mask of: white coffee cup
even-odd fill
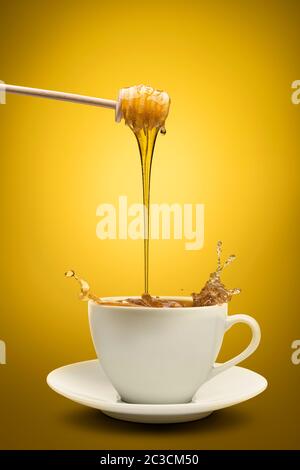
[[[108,306],[101,305],[89,301],[89,318],[91,332],[97,355],[106,374],[124,402],[151,404],[165,404],[190,402],[198,388],[205,382],[247,358],[255,351],[259,344],[261,335],[259,325],[252,317],[242,314],[227,316],[227,304],[205,307],[163,308]],[[220,365],[214,365],[222,344],[224,333],[236,323],[246,323],[252,329],[252,338],[247,348],[232,359]],[[125,297],[105,298],[105,300],[114,301]],[[177,300],[190,300],[186,297],[171,297]]]

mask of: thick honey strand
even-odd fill
[[[168,115],[170,103],[170,99],[167,93],[144,85],[131,87],[122,89],[120,94],[121,104],[121,113],[126,125],[131,128],[137,140],[139,149],[141,163],[142,175],[143,202],[144,212],[144,292],[148,295],[149,287],[149,269],[150,205],[151,169],[155,144],[158,132],[166,133],[165,126],[165,121]]]
[[[157,127],[152,129],[147,129],[145,133],[143,129],[135,133],[139,148],[141,164],[142,174],[143,205],[144,211],[144,292],[148,295],[149,287],[149,251],[150,245],[149,241],[150,235],[150,194],[151,176],[151,172],[154,148],[158,131]]]

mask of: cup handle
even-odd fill
[[[252,333],[252,338],[248,346],[238,355],[222,364],[218,365],[214,365],[208,379],[210,379],[214,377],[218,374],[241,362],[251,355],[257,348],[260,342],[261,336],[261,332],[260,327],[256,320],[249,315],[241,314],[236,314],[226,318],[225,331],[226,333],[235,323],[244,323],[248,325],[251,329]]]

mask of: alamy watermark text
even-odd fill
[[[300,340],[294,340],[291,345],[291,347],[293,350],[293,352],[291,356],[291,360],[294,365],[299,365],[300,363]]]
[[[0,80],[0,104],[6,104],[6,96],[5,87],[3,85],[6,83]]]
[[[2,340],[0,340],[0,365],[2,365],[6,364],[6,343]]]
[[[291,96],[291,100],[293,104],[298,105],[300,102],[300,80],[295,80],[294,82],[293,80],[291,87],[294,91],[293,91]]]
[[[204,204],[164,204],[150,204],[150,213],[149,236],[152,240],[169,240],[172,238],[176,240],[185,240],[185,250],[198,250],[202,248],[204,243]],[[100,219],[96,228],[96,234],[98,238],[102,240],[109,239],[118,239],[125,240],[129,238],[135,240],[147,238],[147,231],[145,231],[145,217],[147,220],[147,210],[142,204],[136,203],[128,205],[127,196],[120,196],[118,202],[117,206],[109,203],[101,204],[97,207],[96,214]]]

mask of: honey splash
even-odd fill
[[[108,301],[101,298],[93,294],[90,290],[89,284],[78,276],[73,270],[67,271],[65,274],[66,277],[72,277],[80,284],[80,293],[79,298],[84,301],[92,300],[98,304],[112,306],[143,307],[162,308],[197,307],[219,305],[230,302],[232,296],[240,293],[240,289],[227,289],[221,280],[221,274],[224,268],[231,264],[235,260],[235,255],[230,255],[222,266],[221,264],[222,242],[218,240],[217,247],[217,270],[210,274],[209,278],[199,293],[191,293],[191,301],[185,300],[179,300],[170,298],[166,299],[157,296],[153,297],[149,294],[145,293],[139,298],[128,298],[124,300]]]
[[[149,287],[149,255],[150,199],[151,177],[151,169],[156,139],[159,132],[166,134],[165,121],[168,115],[170,103],[169,95],[166,92],[157,90],[151,87],[142,85],[122,89],[119,96],[121,117],[125,119],[125,124],[129,126],[133,132],[137,140],[140,155],[142,174],[143,202],[144,214],[144,293],[148,295]]]
[[[241,291],[239,288],[227,289],[221,280],[221,274],[224,268],[231,264],[237,257],[234,255],[230,255],[226,260],[223,265],[221,264],[222,242],[218,240],[217,245],[217,268],[210,276],[208,280],[200,292],[201,293],[192,293],[193,302],[193,306],[204,306],[219,305],[224,303],[228,303],[231,299],[233,295],[238,295]]]

